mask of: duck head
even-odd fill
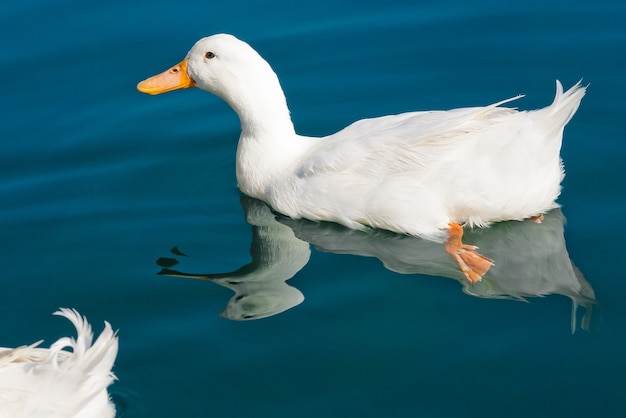
[[[240,109],[246,97],[267,97],[269,91],[275,92],[280,91],[284,100],[278,79],[268,63],[251,47],[246,43],[231,35],[225,34],[218,34],[200,39],[191,49],[183,61],[160,74],[151,77],[139,83],[136,88],[141,92],[154,95],[180,89],[196,87],[214,94],[228,102],[236,110]]]

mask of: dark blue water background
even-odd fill
[[[0,346],[15,346],[45,339],[45,345],[71,332],[70,325],[49,315],[59,307],[75,307],[90,318],[98,332],[106,319],[119,331],[120,349],[115,371],[120,380],[110,389],[122,417],[209,417],[622,416],[625,410],[626,279],[623,265],[625,146],[626,3],[617,1],[299,2],[234,1],[222,2],[109,1],[103,2],[24,0],[0,5],[0,85],[2,90],[0,132]],[[224,102],[196,89],[151,98],[135,91],[135,83],[180,61],[198,38],[218,32],[230,32],[253,44],[280,75],[299,133],[322,136],[361,118],[409,111],[484,105],[525,92],[519,108],[530,109],[550,104],[557,77],[567,88],[582,78],[591,85],[577,115],[566,128],[563,154],[567,171],[559,212],[550,214],[543,228],[506,224],[473,235],[482,248],[502,252],[492,278],[473,288],[464,283],[436,246],[387,233],[356,234],[334,226],[277,220],[261,205],[241,199],[235,184],[234,155],[240,125]],[[253,263],[235,275],[207,276],[236,270],[252,261],[249,251],[254,233]],[[219,317],[227,317],[271,315],[263,320],[237,321]],[[200,274],[207,280],[173,277]]]

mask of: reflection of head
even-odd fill
[[[227,306],[220,315],[225,318],[233,320],[248,320],[264,318],[283,312],[299,304],[304,300],[304,296],[299,290],[286,284],[285,282],[280,281],[275,283],[258,283],[253,288],[243,285],[242,289],[232,285],[229,287],[237,292],[230,300]],[[270,285],[264,289],[262,285]]]
[[[168,267],[178,264],[178,260],[165,258],[159,259],[158,264],[164,267],[159,274],[164,275],[207,280],[232,290],[235,294],[229,301],[221,316],[233,320],[247,320],[265,318],[285,311],[301,303],[304,299],[303,293],[285,283],[306,265],[310,256],[309,244],[296,238],[292,230],[287,226],[277,222],[270,208],[262,202],[243,196],[242,201],[247,220],[252,226],[251,262],[234,271],[224,273],[194,274],[173,270]],[[174,254],[185,256],[177,248]]]

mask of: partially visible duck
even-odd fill
[[[53,314],[69,319],[77,330],[77,338],[64,337],[59,339],[48,348],[40,348],[41,341],[28,346],[23,346],[16,348],[0,348],[0,416],[15,418],[25,417],[66,418],[111,418],[115,416],[115,408],[106,389],[115,379],[112,369],[118,351],[118,340],[109,323],[105,322],[104,330],[92,345],[93,334],[90,324],[76,310],[62,309]]]
[[[482,227],[496,221],[535,219],[556,206],[564,173],[560,153],[563,129],[576,111],[586,90],[579,82],[564,93],[561,83],[557,81],[556,97],[549,107],[533,111],[520,111],[500,106],[521,96],[486,106],[439,111],[412,112],[357,121],[337,133],[321,138],[301,136],[295,132],[282,88],[276,75],[268,63],[246,43],[230,35],[218,34],[198,40],[181,63],[138,84],[139,92],[154,94],[195,86],[223,98],[239,116],[242,130],[237,151],[237,180],[241,192],[268,203],[274,210],[293,218],[332,221],[357,230],[368,226],[445,242],[445,246],[469,281],[476,282],[488,271],[493,262],[475,251],[474,246],[462,244],[463,225]]]

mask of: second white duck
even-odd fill
[[[67,318],[75,327],[78,334],[76,338],[64,337],[59,339],[48,348],[39,347],[41,341],[32,345],[13,348],[0,348],[0,417],[23,418],[43,417],[48,418],[114,418],[116,409],[106,389],[116,379],[112,369],[118,350],[118,337],[107,321],[104,328],[94,343],[92,328],[85,318],[74,310],[63,308],[53,314]]]
[[[332,135],[316,138],[298,135],[295,131],[279,80],[269,64],[248,44],[230,35],[218,34],[198,40],[181,63],[138,84],[139,92],[154,94],[195,86],[223,98],[239,116],[242,130],[237,151],[236,171],[239,188],[243,193],[266,202],[279,212],[293,218],[336,222],[350,228],[361,229],[368,226],[435,240],[446,240],[446,248],[470,282],[478,281],[489,269],[493,262],[475,251],[475,247],[461,243],[462,225],[485,226],[493,222],[508,220],[539,219],[540,215],[558,206],[556,202],[564,174],[560,153],[563,129],[576,111],[586,90],[580,82],[565,92],[557,80],[556,96],[551,106],[533,111],[519,111],[499,106],[520,96],[487,106],[438,111],[413,112],[361,120]]]

